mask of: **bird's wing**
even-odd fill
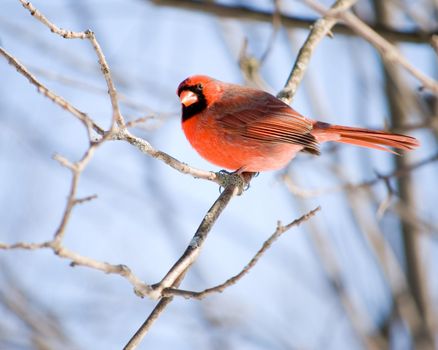
[[[300,115],[288,105],[271,95],[262,91],[250,89],[241,89],[236,93],[232,91],[226,95],[222,101],[227,101],[218,103],[212,107],[220,111],[218,121],[229,133],[236,134],[242,137],[270,143],[286,143],[302,145],[305,151],[316,154],[319,154],[318,142],[310,132],[313,126],[313,122]]]

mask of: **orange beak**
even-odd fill
[[[186,107],[187,107],[197,102],[198,102],[198,96],[193,92],[189,90],[185,90],[183,91],[182,91],[179,97],[182,104]]]

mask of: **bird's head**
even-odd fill
[[[177,94],[179,96],[182,106],[182,116],[183,120],[186,120],[205,110],[214,100],[220,90],[218,81],[210,77],[202,75],[196,75],[187,78],[178,85]]]

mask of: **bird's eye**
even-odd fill
[[[203,87],[203,85],[201,84],[197,84],[196,86],[196,90],[201,91],[202,91]]]

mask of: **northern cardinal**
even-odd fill
[[[258,172],[282,168],[301,151],[316,155],[320,154],[319,145],[324,142],[332,141],[392,152],[388,147],[404,150],[412,150],[420,145],[415,138],[404,135],[361,128],[334,125],[306,118],[279,99],[266,92],[256,89],[219,81],[207,76],[194,75],[180,83],[177,92],[182,104],[182,127],[187,138],[196,151],[204,158],[215,165],[238,172]]]

